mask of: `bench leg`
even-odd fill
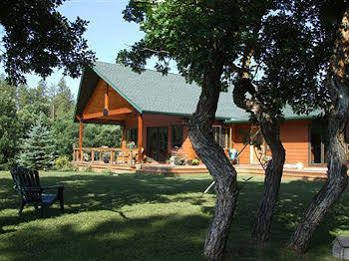
[[[43,218],[44,216],[44,208],[41,204],[41,207],[40,205],[38,209],[39,211],[40,218]]]
[[[60,208],[62,213],[64,213],[64,203],[63,196],[60,200]]]
[[[64,212],[64,201],[63,190],[64,192],[63,188],[60,188],[58,192],[58,197],[60,204],[60,208],[62,212],[63,214]]]
[[[26,204],[24,200],[22,198],[19,210],[18,215],[21,216],[23,210],[25,205]]]

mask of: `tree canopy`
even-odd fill
[[[25,82],[24,74],[29,73],[35,73],[45,78],[53,72],[53,68],[64,69],[64,73],[68,74],[73,77],[79,76],[82,69],[93,62],[95,58],[94,53],[88,49],[87,40],[82,37],[87,28],[88,22],[78,17],[75,21],[71,22],[57,10],[66,0],[2,0],[0,4],[0,24],[3,30],[3,34],[0,49],[0,60],[4,65],[8,78],[12,83]]]

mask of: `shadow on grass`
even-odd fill
[[[193,179],[171,178],[158,175],[128,174],[111,175],[101,174],[70,174],[72,175],[53,176],[41,175],[40,180],[42,186],[55,184],[59,183],[64,184],[65,212],[67,214],[91,211],[105,210],[114,211],[123,216],[119,209],[124,206],[143,203],[167,203],[173,201],[169,196],[175,196],[179,193],[178,201],[192,201],[199,205],[201,200],[194,197],[184,197],[185,194],[201,192],[212,181],[209,178],[205,179]],[[37,219],[38,215],[31,206],[24,208],[29,211],[24,211],[20,219],[17,215],[17,211],[19,206],[19,196],[13,189],[13,184],[10,176],[0,179],[0,198],[5,200],[0,201],[0,209],[12,209],[11,216],[0,216],[0,232],[3,225],[16,225],[22,222],[26,222]],[[53,217],[61,214],[56,204],[50,208],[45,210],[45,217]]]
[[[49,233],[40,227],[32,228],[37,235],[29,231],[19,230],[15,232],[19,239],[12,239],[3,243],[4,249],[9,255],[13,255],[19,240],[26,241],[21,237],[32,237],[34,244],[39,244],[41,239],[48,243],[47,252],[53,254],[55,244],[69,250],[63,254],[54,252],[56,257],[73,259],[73,253],[77,254],[78,259],[86,258],[103,260],[113,257],[119,260],[201,260],[200,254],[210,218],[213,214],[214,196],[208,196],[211,203],[207,207],[207,198],[200,196],[202,191],[208,186],[211,181],[210,177],[200,179],[190,178],[170,178],[158,175],[122,175],[114,176],[102,174],[70,174],[72,175],[52,176],[46,175],[41,178],[43,185],[58,183],[65,183],[66,213],[82,215],[86,212],[107,210],[115,212],[115,216],[100,225],[97,221],[93,228],[83,232],[75,228],[73,223],[58,226]],[[288,240],[313,196],[321,187],[324,181],[292,180],[282,183],[279,202],[275,213],[272,231],[272,240],[261,247],[255,245],[250,239],[250,231],[256,214],[259,201],[262,195],[263,187],[262,180],[257,181],[251,180],[246,183],[240,194],[230,237],[227,248],[227,260],[295,260],[296,257],[285,249]],[[341,231],[349,231],[349,207],[347,203],[349,199],[348,189],[342,199],[331,211],[315,234],[310,251],[303,260],[318,260],[323,257],[329,258],[330,245],[334,237],[330,232],[337,233]],[[147,218],[130,218],[121,211],[121,207],[145,203],[170,203],[173,202],[184,202],[201,208],[197,215],[183,216],[170,215],[154,216]],[[15,210],[18,206],[18,198],[12,189],[12,181],[8,178],[0,178],[0,197],[8,199],[0,202],[1,209],[11,209],[10,214],[0,215],[0,226],[18,225],[38,218],[33,211],[26,211],[22,219],[17,218]],[[53,218],[59,215],[59,209],[51,208],[46,215]],[[35,252],[33,257],[45,257],[46,253]],[[68,244],[73,240],[78,241],[71,246]],[[28,253],[29,249],[23,249],[24,253]],[[7,233],[14,230],[6,230]]]
[[[39,224],[32,225],[20,231],[17,231],[16,236],[0,243],[0,249],[3,256],[15,260],[133,260],[202,260],[201,254],[204,235],[208,224],[208,218],[193,215],[184,217],[166,216],[153,216],[146,218],[140,218],[129,220],[122,220],[118,218],[109,217],[109,220],[101,223],[96,222],[96,226],[91,226],[87,229],[77,223],[73,223],[57,224],[57,226],[48,230]],[[85,218],[82,215],[80,222]]]

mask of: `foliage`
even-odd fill
[[[74,110],[74,98],[69,87],[68,87],[64,78],[61,78],[61,79],[57,85],[52,85],[49,91],[50,105],[51,109],[50,116],[52,120],[60,119],[64,118],[67,114],[68,111],[69,113]]]
[[[23,141],[22,149],[18,162],[21,166],[33,169],[41,170],[44,169],[49,169],[53,166],[55,157],[54,146],[54,140],[52,134],[48,128],[45,124],[45,115],[41,113],[35,124],[30,130],[27,136]]]
[[[95,58],[94,53],[88,49],[87,42],[83,35],[86,29],[88,22],[78,17],[74,22],[70,21],[57,10],[66,0],[34,0],[30,1],[18,0],[2,0],[0,6],[0,25],[2,26],[4,34],[2,38],[2,42],[3,52],[0,56],[0,61],[4,63],[5,69],[9,80],[16,83],[25,81],[24,74],[33,72],[43,77],[49,76],[55,67],[60,68],[64,68],[65,73],[73,77],[79,76],[81,69],[85,66],[90,64]]]
[[[23,134],[25,135],[28,129],[29,129],[34,125],[38,118],[41,113],[48,116],[50,111],[50,100],[48,96],[48,92],[47,85],[45,81],[41,80],[35,88],[30,88],[26,85],[22,85],[18,86],[17,91],[17,105],[18,109],[17,114],[20,122],[22,126]],[[49,125],[49,121],[48,117],[45,117],[46,123],[44,124]]]
[[[90,124],[86,124],[84,130],[84,146],[87,147],[100,147],[104,146],[113,147],[120,147],[121,141],[121,131],[119,126],[101,125]]]
[[[191,165],[196,166],[200,164],[200,160],[198,159],[194,159],[191,161]]]
[[[0,169],[7,169],[11,164],[18,150],[18,139],[20,136],[19,124],[18,119],[16,112],[17,112],[15,98],[15,92],[13,86],[7,84],[4,80],[0,80],[0,112],[1,110],[0,119]]]
[[[70,113],[58,120],[54,121],[53,121],[51,129],[55,140],[55,150],[58,156],[59,155],[72,155],[73,151],[73,145],[77,142],[78,134],[78,126],[77,124],[73,122],[73,118],[72,113]]]
[[[240,51],[241,33],[246,29],[245,25],[247,21],[253,22],[253,17],[243,13],[244,9],[248,9],[248,5],[263,6],[262,1],[250,1],[246,4],[242,1],[202,1],[195,3],[189,0],[184,1],[174,0],[167,1],[147,1],[140,2],[138,1],[131,1],[124,13],[126,20],[140,23],[141,29],[145,34],[144,38],[132,46],[130,50],[123,50],[118,55],[118,61],[126,65],[130,66],[137,71],[142,71],[148,58],[155,55],[159,61],[155,67],[164,73],[168,72],[169,59],[175,60],[179,71],[189,82],[194,81],[202,86],[205,76],[211,69],[212,63],[221,59],[224,67],[224,80],[222,83],[222,89],[228,85],[228,81],[235,70],[235,66],[233,61],[237,59]],[[143,18],[146,13],[146,19]]]
[[[333,46],[333,36],[335,31],[332,25],[330,26],[322,24],[321,17],[325,12],[324,8],[334,8],[326,1],[281,1],[275,1],[274,9],[261,17],[259,22],[254,25],[254,30],[247,31],[247,37],[249,41],[245,43],[245,49],[238,64],[245,72],[235,76],[233,83],[241,88],[237,92],[244,100],[242,105],[239,101],[238,106],[254,113],[257,107],[266,115],[262,117],[278,120],[283,118],[282,110],[288,103],[296,113],[308,113],[318,108],[327,109],[328,105],[328,95],[324,80]],[[251,59],[250,63],[246,64],[247,59]],[[248,81],[242,85],[242,80]],[[248,92],[249,96],[245,96]]]
[[[180,165],[178,166],[183,165],[187,164],[186,163],[186,161],[185,157],[178,155],[176,155],[174,159],[174,164],[176,165]]]
[[[63,171],[68,171],[73,169],[73,167],[69,156],[65,155],[61,156],[59,156],[55,161],[55,169]]]
[[[1,94],[0,101],[0,108],[3,113],[0,116],[0,169],[6,169],[19,157],[19,153],[21,149],[19,141],[27,139],[28,131],[35,126],[40,117],[43,124],[54,140],[54,150],[56,156],[60,156],[69,155],[70,160],[73,152],[73,147],[77,145],[78,137],[78,126],[73,120],[75,105],[73,94],[63,78],[55,85],[48,87],[45,81],[41,80],[34,89],[22,84],[15,88],[7,83],[3,78],[0,78],[0,90]],[[121,142],[121,131],[119,127],[113,126],[91,125],[85,125],[84,146],[99,147],[104,146],[115,147],[119,147]]]

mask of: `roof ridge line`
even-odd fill
[[[95,62],[102,63],[112,65],[118,65],[122,66],[126,68],[131,68],[131,69],[133,68],[124,65],[120,63],[113,63],[101,61],[96,60],[98,61]],[[169,74],[180,77],[184,79],[186,78],[178,73],[170,72],[166,73]],[[144,68],[145,71],[148,71],[156,73],[162,74],[162,73],[154,69],[152,69]],[[167,75],[162,75],[165,76]]]

